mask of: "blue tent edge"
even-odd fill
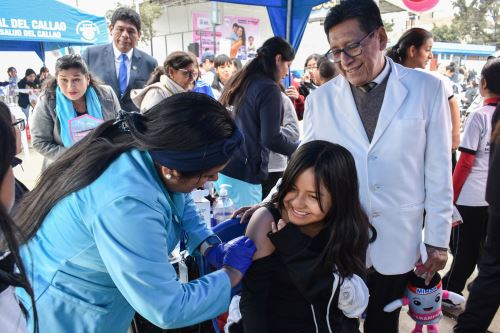
[[[266,6],[273,32],[276,35],[286,39],[287,6],[287,0],[214,0],[220,2],[249,5]],[[326,0],[294,0],[292,3],[292,10],[290,38],[289,43],[297,50],[300,44],[312,7],[324,3]]]
[[[45,52],[70,46],[79,46],[109,43],[107,24],[105,17],[93,15],[67,4],[54,0],[19,0],[15,1],[10,1],[0,2],[0,17],[9,25],[2,27],[9,31],[17,30],[19,35],[8,34],[0,35],[0,51],[34,51],[44,63],[45,61]],[[44,35],[35,35],[38,29],[45,30],[55,30],[51,27],[45,28],[38,27],[50,24],[57,21],[69,24],[61,30],[61,37],[52,39]],[[23,19],[25,23],[21,26],[10,26],[11,21],[16,21],[21,22]],[[43,9],[48,9],[51,13],[48,18],[44,13]]]

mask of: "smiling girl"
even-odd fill
[[[363,312],[368,302],[368,291],[363,280],[365,276],[365,256],[370,236],[370,226],[358,198],[358,183],[353,156],[342,146],[324,141],[312,141],[301,146],[293,155],[283,176],[281,185],[269,204],[256,211],[249,222],[246,233],[255,243],[257,248],[252,265],[243,281],[243,290],[240,305],[245,333],[258,332],[359,332],[357,319]]]

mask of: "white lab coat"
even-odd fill
[[[307,98],[305,107],[303,143],[314,140],[327,140],[344,146],[353,154],[356,164],[360,188],[361,203],[378,234],[377,240],[368,247],[367,266],[373,265],[377,271],[385,275],[401,274],[412,270],[419,258],[422,239],[427,244],[447,249],[451,227],[452,201],[451,142],[451,123],[449,107],[442,82],[429,74],[403,67],[387,59],[391,69],[383,102],[373,139],[369,142],[360,118],[347,80],[340,75],[319,88]],[[424,209],[426,213],[425,230],[422,235]]]

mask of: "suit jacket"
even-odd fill
[[[102,80],[108,85],[112,87],[115,93],[118,97],[122,108],[127,111],[140,111],[132,101],[130,97],[130,91],[133,89],[142,89],[149,78],[150,75],[157,66],[157,61],[149,55],[135,48],[133,52],[132,59],[129,82],[126,90],[123,96],[120,96],[119,86],[116,72],[113,48],[113,44],[107,44],[87,48],[82,55],[82,57],[88,66],[90,71]]]
[[[386,275],[401,274],[412,270],[419,257],[423,232],[425,244],[447,248],[451,229],[452,201],[451,140],[451,123],[449,107],[442,82],[433,76],[423,72],[405,68],[386,58],[391,70],[384,98],[373,139],[369,142],[357,110],[348,81],[340,75],[319,88],[306,99],[303,142],[315,140],[326,140],[345,146],[354,156],[358,176],[361,203],[378,234],[377,240],[368,247],[367,265]],[[425,210],[425,232],[422,231]]]

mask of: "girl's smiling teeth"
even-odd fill
[[[292,210],[295,215],[302,216],[306,216],[309,214],[306,212],[299,211],[293,208],[292,209]]]

